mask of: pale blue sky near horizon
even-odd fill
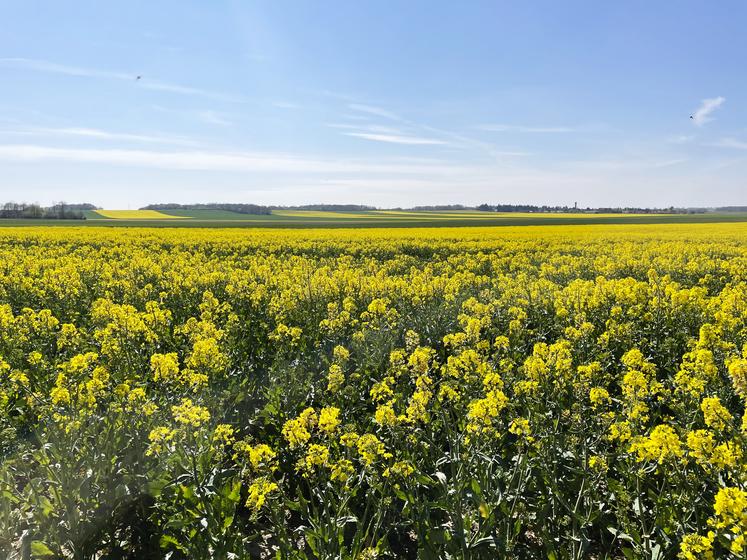
[[[157,202],[240,202],[264,204],[355,203],[387,207],[438,204],[521,203],[596,206],[700,206],[747,205],[747,73],[745,69],[747,6],[744,2],[566,2],[324,1],[100,2],[72,0],[68,2],[4,2],[0,58],[0,200],[91,202],[107,208],[134,208]]]

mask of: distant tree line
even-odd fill
[[[389,208],[387,210],[412,211],[442,211],[475,210],[489,212],[554,213],[566,213],[659,214],[695,214],[715,211],[722,212],[747,212],[747,207],[737,206],[714,208],[686,208],[673,206],[666,208],[618,207],[593,207],[539,205],[523,204],[489,204],[485,203],[478,206],[468,206],[460,204],[430,205],[422,205],[405,208],[401,207]],[[351,204],[264,205],[238,203],[213,203],[191,204],[163,203],[144,206],[143,210],[221,210],[243,214],[268,215],[274,210],[296,210],[338,212],[365,211],[378,210],[375,206]],[[94,205],[68,205],[68,209],[95,209]]]
[[[55,203],[51,206],[47,207],[43,207],[37,204],[7,202],[0,206],[0,219],[60,219],[85,220],[84,210],[91,210],[96,209],[96,206],[89,204],[69,204],[62,202]]]
[[[452,204],[448,205],[436,205],[416,206],[409,208],[401,209],[403,208],[397,208],[397,210],[420,211],[452,211],[459,210],[472,209],[471,207],[467,207],[463,205],[459,204]]]
[[[145,206],[140,209],[147,210],[218,210],[229,211],[243,214],[266,215],[271,214],[272,210],[297,210],[318,211],[341,212],[375,210],[376,208],[372,206],[345,204],[318,204],[287,206],[265,206],[252,204],[234,203],[179,204],[175,203],[165,203],[163,204],[153,204]]]
[[[316,211],[339,212],[362,211],[376,210],[376,207],[372,206],[348,204],[311,204],[309,205],[287,206],[271,206],[272,209],[285,210],[299,210]]]
[[[491,212],[495,212],[550,213],[610,213],[629,214],[633,213],[640,214],[661,214],[704,213],[708,210],[704,208],[674,208],[676,207],[660,208],[620,207],[580,208],[577,206],[549,206],[501,204],[494,205],[486,204],[481,204],[475,208],[480,211]]]
[[[216,210],[229,211],[241,214],[264,215],[271,214],[271,208],[269,207],[252,204],[234,203],[217,203],[193,204],[163,203],[165,204],[153,204],[142,207],[141,210]]]

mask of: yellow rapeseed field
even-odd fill
[[[744,558],[747,554],[747,224],[319,230],[38,228],[0,228],[0,556],[13,558],[330,559],[417,558],[615,559]]]
[[[184,219],[184,217],[171,215],[154,210],[98,210],[95,212],[104,218],[115,219],[135,220],[166,219]]]

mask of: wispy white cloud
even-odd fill
[[[158,151],[127,149],[104,149],[64,148],[42,145],[11,145],[0,145],[0,159],[19,162],[57,161],[79,163],[93,163],[139,167],[146,167],[179,170],[200,170],[254,172],[273,172],[294,174],[364,173],[369,174],[399,174],[408,175],[433,174],[458,176],[479,171],[470,166],[445,164],[437,160],[415,160],[399,159],[377,160],[340,160],[281,153],[259,152],[168,151]]]
[[[715,147],[729,148],[741,150],[747,150],[747,142],[732,138],[725,138],[716,142],[708,145]]]
[[[155,80],[145,76],[136,81],[137,73],[130,73],[97,69],[60,64],[49,61],[15,57],[17,58],[0,58],[0,66],[13,67],[49,73],[78,77],[96,78],[112,80],[129,81],[144,89],[208,98],[219,101],[234,102],[245,102],[244,98],[239,96]]]
[[[346,120],[360,122],[367,122],[371,120],[371,115],[349,114],[345,114],[340,116]]]
[[[615,174],[629,172],[639,172],[649,170],[675,166],[690,161],[686,158],[677,157],[657,159],[651,157],[641,156],[632,156],[618,159],[569,160],[562,163],[561,167],[567,169],[572,169],[578,172],[609,172]]]
[[[402,121],[402,118],[396,114],[390,111],[380,107],[364,104],[352,103],[348,104],[348,108],[354,111],[360,112],[397,121]]]
[[[686,158],[674,158],[665,160],[655,161],[648,165],[652,168],[661,168],[673,166],[683,163],[687,162],[689,160]]]
[[[564,133],[576,131],[576,128],[564,126],[531,126],[517,125],[495,124],[485,124],[474,127],[480,130],[492,132],[511,132],[534,133]]]
[[[178,145],[196,145],[195,141],[187,138],[174,136],[167,136],[155,134],[136,134],[108,131],[99,129],[78,127],[57,128],[45,127],[28,127],[24,128],[0,129],[0,134],[22,135],[27,136],[68,136],[89,138],[99,140],[165,144]]]
[[[366,124],[328,123],[328,127],[342,130],[341,135],[348,136],[378,142],[405,145],[446,145],[450,143],[441,139],[428,136],[428,137],[398,127]]]
[[[362,126],[358,125],[342,123],[327,123],[326,126],[330,128],[349,130],[363,130]]]
[[[169,106],[159,105],[150,105],[154,110],[176,116],[181,120],[186,120],[199,122],[212,125],[227,126],[232,126],[235,124],[233,115],[231,114],[211,109],[175,109]]]
[[[411,145],[446,145],[447,142],[437,139],[412,136],[407,136],[392,134],[388,134],[369,132],[343,132],[344,135],[373,141],[398,144]]]
[[[529,154],[520,150],[508,150],[499,148],[489,143],[471,138],[455,132],[412,121],[380,106],[358,103],[348,103],[347,108],[358,112],[368,120],[360,125],[348,124],[335,124],[327,125],[334,128],[347,129],[354,132],[342,132],[341,134],[373,141],[407,145],[435,145],[448,146],[459,149],[468,150],[476,149],[486,153],[491,157],[500,159],[505,157],[524,156]],[[404,130],[372,124],[372,117],[384,118],[399,123]]]
[[[199,119],[208,124],[223,126],[230,126],[234,124],[231,120],[229,120],[225,114],[211,110],[207,110],[203,111],[199,111],[197,115]]]
[[[671,143],[678,144],[685,144],[693,141],[697,137],[694,135],[676,135],[668,138],[667,141]]]
[[[191,87],[151,80],[144,76],[142,79],[137,81],[138,86],[150,90],[161,91],[179,94],[206,98],[211,100],[235,103],[242,103],[246,101],[243,97],[236,95],[217,92]]]
[[[16,67],[43,72],[61,74],[70,76],[91,77],[126,80],[135,80],[137,75],[120,72],[107,71],[60,64],[42,60],[23,58],[0,58],[0,64],[7,67]]]
[[[717,97],[704,99],[698,108],[692,115],[692,119],[697,126],[701,126],[714,119],[709,116],[725,102],[725,97],[719,96]]]

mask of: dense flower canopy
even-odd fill
[[[744,557],[747,526],[747,227],[741,224],[712,224],[324,231],[49,228],[0,229],[0,489],[0,554],[11,557],[330,558],[711,558]]]

